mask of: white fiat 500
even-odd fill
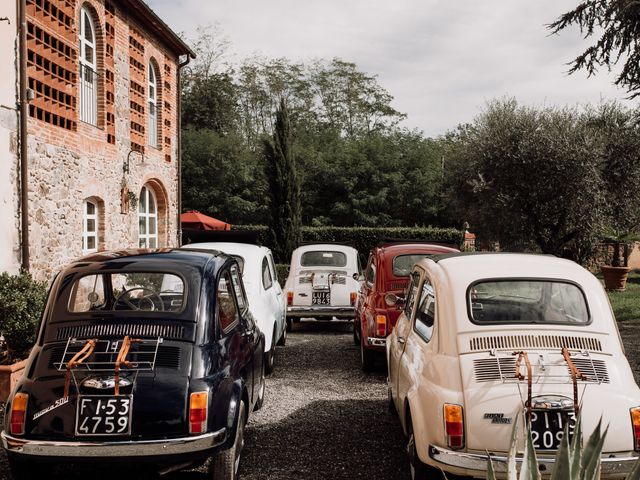
[[[426,479],[434,466],[452,474],[486,477],[487,451],[491,454],[497,472],[505,472],[513,423],[520,422],[521,437],[525,420],[529,420],[540,471],[549,474],[566,425],[572,434],[577,413],[581,413],[584,443],[601,418],[609,430],[602,449],[602,477],[624,477],[637,459],[640,448],[640,393],[625,355],[608,299],[598,279],[575,263],[548,256],[517,254],[447,254],[420,261],[413,269],[405,300],[389,294],[385,301],[404,309],[387,342],[388,382],[391,407],[395,409],[408,439],[408,450],[413,478]],[[523,441],[520,437],[518,449],[522,453]]]
[[[276,345],[285,345],[286,341],[285,316],[285,302],[283,292],[277,278],[272,252],[269,248],[245,243],[221,242],[204,242],[186,245],[182,248],[191,249],[218,250],[230,255],[237,260],[242,271],[242,278],[249,303],[249,308],[259,327],[265,336],[265,373],[270,373],[274,370]]]
[[[360,271],[357,249],[348,246],[336,244],[313,244],[300,247],[292,252],[289,274],[285,286],[287,298],[287,328],[291,329],[292,320],[307,317],[322,320],[330,320],[334,318],[353,320],[355,313],[355,304],[360,284],[359,279]]]

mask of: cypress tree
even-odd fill
[[[280,107],[277,111],[272,138],[264,140],[264,151],[266,176],[269,188],[269,202],[271,214],[271,228],[274,239],[274,254],[278,263],[288,263],[292,251],[299,245],[301,238],[301,215],[300,184],[296,170],[296,162],[293,150],[291,133],[288,112],[284,99],[280,99]]]

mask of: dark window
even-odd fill
[[[222,275],[219,281],[216,296],[220,328],[223,333],[227,333],[239,320],[239,316],[232,292],[232,287],[230,273],[226,270]]]
[[[405,313],[408,319],[412,317],[411,316],[418,292],[418,288],[420,280],[420,274],[417,272],[413,272],[411,275],[411,281],[408,287],[407,293],[407,297],[405,307]]]
[[[345,267],[347,263],[347,258],[345,253],[336,251],[309,251],[302,254],[301,261],[301,266],[305,267],[312,266],[342,267]]]
[[[435,292],[431,283],[426,279],[423,285],[418,311],[416,315],[415,330],[425,341],[429,342],[432,338],[433,328],[435,320],[435,311],[436,305]]]
[[[366,277],[365,279],[369,287],[371,287],[375,284],[376,268],[375,264],[373,261],[373,256],[370,261],[369,266],[366,273]]]
[[[262,267],[262,278],[263,286],[265,290],[266,290],[272,287],[273,281],[271,274],[270,268],[269,267],[269,263],[266,257],[263,258]]]
[[[244,311],[247,307],[248,304],[245,295],[243,286],[240,277],[239,269],[235,264],[231,268],[231,277],[237,301],[240,311]]]
[[[394,258],[392,263],[393,265],[393,272],[394,276],[399,277],[407,277],[409,276],[414,265],[421,260],[425,258],[429,257],[429,255],[421,254],[413,254],[409,255],[399,255]]]
[[[245,262],[243,257],[236,255],[230,255],[238,262],[240,273],[242,274],[244,270],[244,264]]]
[[[505,279],[501,280],[482,281],[474,284],[468,289],[468,304],[472,322],[485,324],[516,323],[526,324],[537,323],[584,325],[589,323],[589,313],[584,293],[577,285],[565,281],[520,279]]]

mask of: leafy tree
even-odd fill
[[[496,240],[507,250],[534,250],[557,255],[567,252],[576,260],[584,260],[600,237],[605,219],[604,188],[600,172],[601,146],[597,137],[587,125],[587,118],[572,109],[547,108],[539,110],[519,106],[513,98],[491,102],[472,124],[458,129],[456,141],[460,143],[453,152],[455,157],[448,159],[448,200],[457,205],[459,215],[471,222],[474,229],[487,239]]]
[[[549,27],[552,32],[557,33],[570,26],[578,26],[582,34],[586,37],[598,36],[597,41],[571,62],[571,73],[584,69],[591,75],[595,74],[600,66],[608,69],[623,59],[622,70],[617,77],[615,83],[625,88],[634,97],[640,95],[640,45],[638,41],[638,35],[640,31],[640,3],[635,0],[584,0],[574,9],[562,15],[554,22]]]
[[[183,131],[183,210],[194,209],[231,223],[264,224],[268,211],[265,200],[266,196],[266,186],[259,158],[245,146],[242,140],[235,135],[221,135],[211,130],[189,128]]]
[[[271,226],[274,237],[274,254],[278,262],[285,262],[290,258],[291,252],[300,244],[301,234],[301,218],[300,185],[297,177],[296,162],[292,146],[291,132],[287,108],[284,99],[282,99],[276,117],[272,141],[264,140],[264,157],[266,161],[266,176],[269,187],[269,201],[271,212]]]

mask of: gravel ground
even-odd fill
[[[306,480],[327,479],[393,479],[404,480],[409,478],[402,434],[397,419],[387,412],[385,368],[382,364],[376,372],[367,375],[362,373],[359,366],[359,349],[353,345],[349,323],[320,323],[310,322],[295,325],[293,333],[288,336],[286,348],[278,348],[275,373],[268,378],[265,402],[262,410],[253,414],[246,431],[246,444],[241,469],[242,480],[266,479],[271,480],[302,478]],[[620,327],[627,354],[637,382],[640,380],[640,324]],[[167,480],[194,480],[208,478],[203,470],[179,473],[166,476]],[[0,452],[0,480],[9,480],[5,454]]]

